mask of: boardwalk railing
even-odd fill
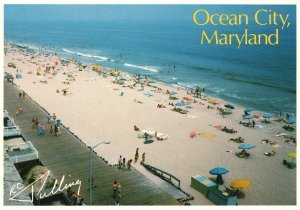
[[[170,183],[176,187],[180,189],[180,180],[174,176],[164,171],[154,167],[147,164],[144,164],[144,167],[154,174],[158,176],[166,181]],[[172,182],[175,181],[176,181],[176,183]]]
[[[187,196],[179,199],[177,199],[180,203],[185,205],[187,201],[192,200],[194,200],[194,197],[188,193],[184,191],[180,188],[180,180],[174,176],[169,173],[157,168],[147,164],[143,164],[144,167],[155,175],[159,177],[168,182],[174,186],[179,190]],[[177,182],[175,183],[174,184],[174,179]]]

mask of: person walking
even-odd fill
[[[32,130],[34,130],[35,126],[35,120],[36,119],[32,118]]]
[[[113,185],[112,186],[113,194],[113,198],[116,199],[117,197],[116,198],[117,194],[117,190],[118,188],[117,181],[114,181]]]
[[[117,184],[117,191],[116,200],[116,204],[117,202],[119,206],[119,204],[122,196],[121,194],[122,190],[122,186],[119,181]]]
[[[52,117],[53,119],[54,122],[56,119],[56,114],[54,112]]]
[[[48,112],[47,117],[48,123],[50,123],[51,117],[51,116]]]
[[[15,113],[17,117],[19,114],[19,106],[16,107],[16,112]]]
[[[142,155],[141,165],[143,165],[145,161],[145,151]]]
[[[122,156],[120,155],[118,162],[118,168],[121,169],[122,167]]]
[[[123,157],[122,168],[126,166],[126,159],[124,158]]]
[[[129,161],[128,159],[127,166],[128,170],[131,170],[131,166],[132,160],[131,158]]]
[[[136,149],[135,158],[135,163],[136,163],[139,157],[139,148]]]
[[[21,105],[19,105],[19,114],[22,114],[23,111]]]
[[[54,135],[53,134],[53,128],[51,124],[50,129],[50,136]]]
[[[25,99],[26,94],[24,90],[22,93],[23,99]]]
[[[56,125],[54,125],[54,136],[58,137],[57,133],[58,135],[58,126]]]

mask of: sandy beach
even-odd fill
[[[192,195],[196,199],[189,202],[193,205],[212,205],[213,203],[191,187],[191,176],[200,175],[207,177],[216,177],[208,173],[211,169],[219,166],[227,168],[229,172],[223,176],[225,184],[219,188],[228,187],[234,179],[243,178],[251,181],[250,187],[243,189],[245,197],[238,200],[238,205],[296,205],[296,169],[289,169],[282,164],[283,159],[291,161],[286,152],[296,152],[296,144],[288,140],[287,136],[296,136],[296,131],[287,131],[282,128],[287,123],[275,121],[276,117],[270,118],[271,124],[262,123],[263,119],[261,111],[253,111],[255,127],[246,127],[239,122],[243,120],[244,108],[236,105],[231,114],[225,115],[220,114],[217,107],[224,107],[227,102],[215,98],[217,105],[209,103],[210,97],[194,98],[193,95],[187,94],[187,90],[166,85],[156,81],[149,86],[146,81],[143,88],[138,84],[132,87],[135,77],[121,72],[120,76],[126,79],[123,85],[114,82],[117,78],[108,74],[104,78],[103,73],[98,73],[92,69],[93,64],[88,64],[82,71],[77,64],[70,62],[66,65],[62,65],[58,56],[39,51],[30,54],[24,49],[13,47],[6,43],[7,51],[4,58],[4,71],[14,75],[21,74],[22,78],[14,78],[14,83],[20,87],[29,96],[43,107],[51,114],[55,113],[64,126],[68,128],[88,145],[93,146],[102,141],[111,141],[111,144],[98,146],[95,151],[113,165],[117,164],[120,154],[127,159],[134,159],[135,151],[139,147],[139,161],[132,166],[153,180],[153,175],[144,169],[139,163],[143,152],[146,152],[146,163],[169,173],[181,180],[181,188]],[[238,137],[243,137],[245,143],[254,144],[254,148],[247,151],[251,154],[249,158],[239,158],[235,154],[240,151],[239,144],[229,140]],[[154,137],[152,143],[144,144],[145,138],[138,138],[139,132],[134,130],[134,125],[143,130],[157,132],[164,140],[158,140]],[[175,107],[168,104],[182,101],[190,103],[191,108],[181,107],[189,113],[183,114],[171,110]],[[225,126],[238,132],[231,134],[219,130]],[[178,100],[170,100],[168,92],[178,92],[174,96]],[[275,156],[267,156],[263,153],[275,151]],[[15,63],[16,68],[8,67],[9,62]],[[163,104],[166,108],[158,108],[157,104]],[[189,137],[193,131],[197,135],[193,138]],[[33,116],[27,120],[30,125]],[[99,67],[101,72],[108,69]],[[45,124],[47,132],[50,126]],[[47,66],[52,68],[46,72]],[[182,100],[185,97],[192,100]],[[213,108],[207,110],[208,105]],[[277,136],[273,133],[282,133]],[[269,144],[262,140],[267,139]]]

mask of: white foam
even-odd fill
[[[79,52],[73,51],[63,48],[63,51],[73,54],[76,54],[80,56],[91,58],[96,58],[102,60],[108,60],[108,58],[103,56],[95,55],[87,54]],[[99,61],[98,59],[97,61]]]
[[[62,50],[69,53],[74,54],[76,54],[76,52],[69,50],[68,50],[64,48]]]
[[[124,64],[125,66],[137,68],[153,72],[157,72],[155,73],[160,72],[158,70],[151,66],[141,66],[125,63]]]
[[[98,56],[93,56],[91,57],[97,58],[103,60],[108,60],[108,58],[103,56],[100,56],[96,55]]]

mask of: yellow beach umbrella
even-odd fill
[[[296,159],[296,153],[294,152],[287,152],[287,156],[293,159]]]
[[[215,105],[218,104],[218,101],[215,99],[210,99],[209,98],[208,103]]]
[[[250,181],[246,179],[237,179],[233,181],[230,183],[230,185],[231,187],[237,189],[242,189],[250,186]]]
[[[99,71],[100,71],[104,68],[102,66],[96,65],[94,66],[92,66],[92,70]]]

